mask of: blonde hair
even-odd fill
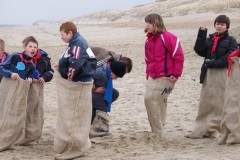
[[[159,14],[153,13],[154,14],[150,14],[145,17],[145,22],[148,23],[152,24],[153,26],[153,34],[157,34],[166,30],[166,28],[163,22],[163,20],[161,16]],[[147,33],[147,29],[145,27],[144,32]]]
[[[4,40],[0,39],[0,49],[3,50],[5,49],[5,44]]]

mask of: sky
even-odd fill
[[[155,0],[0,0],[0,25],[5,24],[31,24],[37,20],[58,20],[66,18],[72,18],[91,13],[108,9],[112,10],[117,9],[127,9],[139,5],[155,2]]]

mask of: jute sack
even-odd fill
[[[223,110],[223,115],[221,121],[221,125],[220,129],[221,133],[221,136],[219,140],[219,144],[225,144],[225,143],[229,144],[233,144],[240,143],[240,70],[239,57],[234,57],[236,58],[232,58],[233,64],[232,63],[231,73],[229,77],[227,78],[227,82],[225,94],[225,100]]]
[[[167,99],[169,95],[173,89],[175,84],[165,77],[161,78],[154,79],[150,78],[147,81],[146,90],[144,99],[145,101],[145,105],[147,112],[149,122],[153,133],[159,138],[163,138],[164,128],[165,123],[166,121],[167,103]]]
[[[43,108],[43,104],[44,100],[43,97],[44,85],[39,83],[32,83],[29,89],[28,95],[27,108],[27,112],[26,110],[27,115],[26,122],[25,135],[24,139],[19,142],[20,145],[23,145],[33,141],[39,140],[42,135],[43,124],[44,122],[43,116],[44,116]]]
[[[226,83],[227,73],[227,69],[225,68],[218,69],[220,68],[216,69],[208,69],[207,74],[203,83],[202,86],[198,111],[198,114],[195,121],[195,125],[194,129],[190,134],[186,135],[185,136],[185,137],[192,138],[215,138],[219,136],[220,127],[220,123],[223,110],[224,100],[224,95]]]
[[[4,77],[1,82],[0,87],[0,151],[2,151],[8,149],[14,149],[15,147],[15,143],[22,139],[25,135],[26,117],[27,101],[29,86],[30,86],[29,82],[21,79],[13,80],[9,78]]]
[[[73,82],[62,78],[57,70],[56,73],[56,80],[58,103],[58,115],[57,122],[56,131],[54,139],[54,150],[59,154],[55,156],[55,159],[63,160],[76,158],[82,156],[84,152],[90,148],[91,144],[89,136],[90,127],[91,123],[92,111],[92,82]]]
[[[111,133],[109,131],[109,127],[110,117],[107,113],[99,110],[97,110],[96,113],[96,115],[92,123],[90,130],[90,138],[97,137],[107,136],[109,135],[110,137]]]

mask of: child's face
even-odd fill
[[[226,23],[220,23],[216,22],[214,27],[215,27],[216,32],[220,34],[225,32],[227,30],[227,26]]]
[[[146,25],[145,29],[146,29],[148,33],[153,33],[153,25],[148,22],[147,24],[146,22]]]
[[[110,75],[111,77],[111,79],[116,80],[118,78],[112,71]]]
[[[34,57],[34,56],[36,53],[38,46],[37,44],[33,42],[29,42],[26,47],[25,45],[24,48],[25,54],[26,54],[30,57]]]
[[[73,35],[71,31],[67,34],[63,31],[60,32],[62,40],[66,43],[68,43],[71,39]]]

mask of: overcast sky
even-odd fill
[[[0,24],[30,24],[37,20],[58,20],[64,18],[71,18],[86,14],[104,10],[109,9],[127,9],[132,7],[138,5],[155,2],[155,0],[0,0]]]

